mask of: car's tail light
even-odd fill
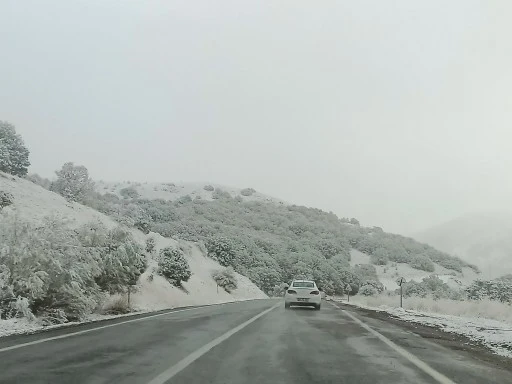
[[[291,294],[295,294],[298,293],[294,290],[288,290],[287,293]]]
[[[315,295],[318,295],[319,293],[319,291],[315,291],[317,290],[313,291],[309,294]]]

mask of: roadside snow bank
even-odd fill
[[[347,303],[345,299],[335,298],[332,300],[367,309],[378,311],[385,312],[401,320],[433,327],[440,329],[446,332],[463,335],[490,348],[496,354],[512,358],[512,322],[506,322],[480,317],[466,317],[411,310],[401,308],[387,305],[373,306],[355,302]],[[510,310],[512,313],[512,306]]]

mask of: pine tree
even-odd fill
[[[22,177],[26,175],[28,171],[28,166],[30,165],[29,158],[29,150],[27,149],[21,136],[16,133],[14,125],[4,121],[0,121],[0,171],[2,171],[17,176]]]

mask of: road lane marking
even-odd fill
[[[258,319],[281,305],[281,302],[267,309],[241,324],[208,343],[186,357],[147,383],[150,384],[164,384],[177,374],[194,362],[196,360],[224,341]]]
[[[441,384],[457,384],[450,379],[434,369],[414,355],[409,352],[403,348],[394,343],[389,339],[369,326],[365,323],[347,311],[332,302],[331,304],[335,307],[341,310],[343,314],[349,317],[353,320],[359,325],[371,333],[418,368],[420,369]]]
[[[209,305],[196,307],[192,308],[188,308],[161,313],[124,321],[97,327],[85,330],[69,333],[62,335],[40,339],[29,342],[14,345],[2,348],[0,348],[0,353],[9,351],[25,347],[39,344],[47,342],[66,338],[78,335],[86,334],[92,332],[125,324],[137,322],[177,313],[194,310],[235,303],[238,302],[229,302],[225,303],[215,304]]]

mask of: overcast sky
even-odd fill
[[[93,179],[147,181],[207,181],[257,190],[294,203],[317,207],[395,232],[410,233],[470,212],[508,210],[512,197],[512,5],[510,1],[410,1],[246,1],[52,0],[38,1],[0,0],[0,119],[14,123],[31,151],[32,171],[48,177],[67,160],[87,166]]]

